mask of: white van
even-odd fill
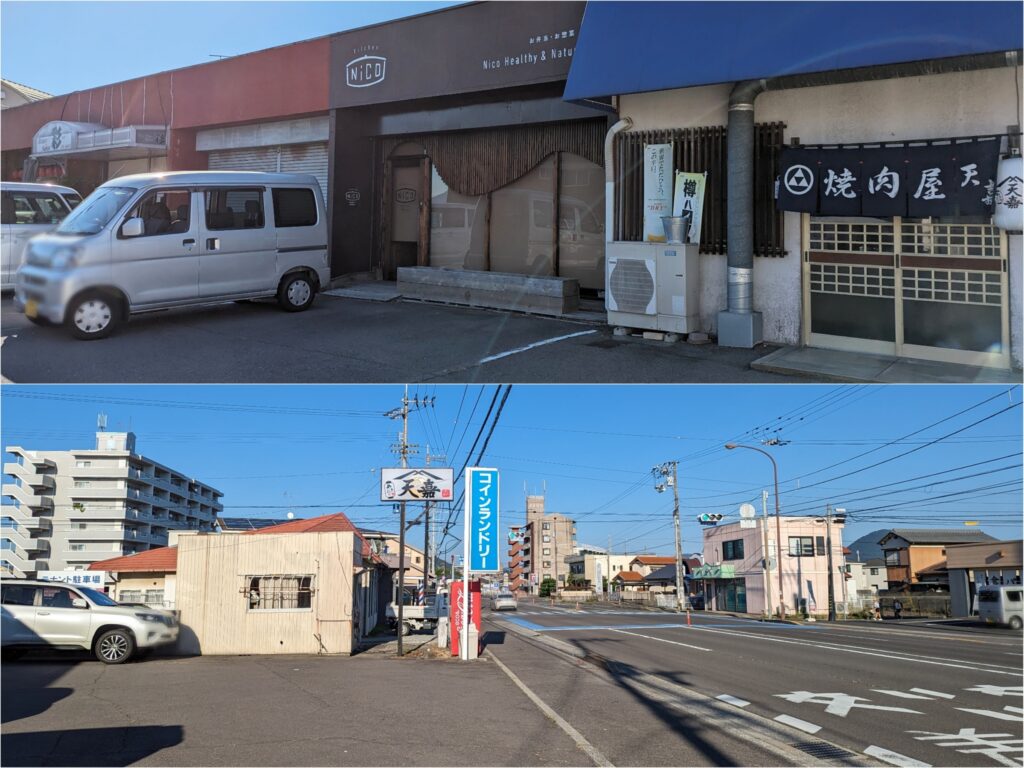
[[[1024,587],[1017,585],[991,585],[978,587],[977,593],[979,618],[989,623],[1007,625],[1014,629],[1021,629],[1024,624],[1024,602],[1022,602],[1022,593]]]
[[[320,187],[312,175],[220,171],[151,173],[120,177],[105,183],[81,203],[52,233],[33,238],[16,280],[16,305],[36,324],[64,324],[75,338],[102,339],[134,313],[176,307],[272,297],[287,311],[303,311],[311,305],[318,290],[329,283],[326,212]]]
[[[4,182],[0,187],[0,198],[2,205],[0,216],[0,291],[13,289],[15,272],[23,262],[28,241],[33,236],[53,230],[83,200],[78,192],[69,187],[46,184],[11,182]]]

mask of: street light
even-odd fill
[[[781,520],[779,496],[777,463],[770,453],[757,447],[731,443],[727,443],[724,447],[728,450],[743,448],[758,452],[765,456],[771,461],[773,468],[773,473],[775,500],[775,512],[777,528],[777,565],[779,572],[779,612],[780,618],[785,619],[785,608],[781,553],[782,542],[781,531]],[[768,554],[766,551],[765,555],[766,567],[768,563]]]

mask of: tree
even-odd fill
[[[557,588],[556,582],[554,578],[544,578],[539,585],[539,597],[546,597],[550,596],[556,592]]]

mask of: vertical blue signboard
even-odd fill
[[[466,544],[468,551],[469,572],[479,573],[500,572],[499,556],[500,536],[499,513],[499,473],[497,469],[489,468],[468,468],[466,476]]]

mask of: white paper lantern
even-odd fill
[[[1021,156],[1003,157],[999,163],[994,194],[994,224],[1001,229],[1019,232],[1024,230],[1024,207],[1022,207],[1022,198],[1024,198],[1024,169]]]

